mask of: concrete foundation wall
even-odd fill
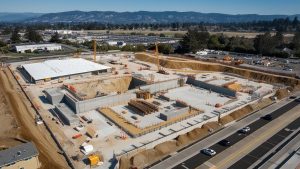
[[[69,107],[63,104],[59,105],[55,107],[55,111],[61,119],[66,125],[76,125],[80,124],[80,120],[79,119]]]
[[[190,84],[198,87],[203,88],[207,90],[210,90],[214,92],[219,93],[226,96],[232,97],[236,97],[236,92],[232,90],[222,87],[210,84],[197,80],[190,78],[188,78],[187,83],[188,84]]]
[[[136,94],[132,93],[125,93],[123,94],[111,96],[106,96],[92,99],[80,101],[76,103],[78,104],[78,109],[76,109],[76,113],[81,113],[89,111],[102,107],[106,107],[115,105],[123,103],[128,102],[132,99],[136,98]]]
[[[153,84],[142,86],[140,88],[141,90],[145,90],[148,91],[153,94],[154,93],[165,90],[167,90],[179,87],[180,86],[179,83],[179,79],[173,79],[175,80],[166,81]]]
[[[132,77],[132,79],[129,86],[129,89],[134,89],[139,86],[146,85],[147,83],[147,82],[142,80],[135,77]]]
[[[67,105],[76,113],[77,113],[77,111],[79,108],[78,101],[73,98],[68,94],[67,93],[64,97],[63,102]]]
[[[56,89],[48,89],[50,90],[45,90],[45,94],[47,99],[52,105],[56,105],[60,103],[63,99],[64,97],[64,93],[61,92]]]

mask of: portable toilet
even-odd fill
[[[87,155],[93,151],[93,145],[85,144],[85,145],[81,147],[81,152],[86,155]]]

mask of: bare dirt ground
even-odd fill
[[[3,108],[0,115],[1,124],[9,124],[5,127],[0,131],[4,135],[1,135],[0,145],[9,147],[11,143],[12,144],[17,144],[16,138],[20,138],[26,140],[34,142],[37,147],[39,151],[39,159],[42,165],[41,168],[45,169],[54,168],[69,168],[63,156],[58,153],[59,150],[46,129],[43,125],[36,126],[34,121],[35,113],[31,107],[29,102],[21,91],[20,88],[14,79],[10,71],[6,68],[2,68],[0,72],[0,92],[1,104],[0,104]]]
[[[12,114],[5,97],[4,94],[2,86],[0,89],[0,120],[2,128],[1,126],[0,130],[0,149],[4,148],[8,148],[20,144],[21,142],[16,139],[20,137],[20,129],[18,126],[17,122]]]
[[[123,77],[110,79],[107,79],[94,81],[79,83],[72,84],[75,88],[80,94],[86,96],[83,98],[88,99],[94,98],[96,97],[98,92],[108,94],[112,92],[116,92],[117,91],[122,93],[128,91],[128,90],[132,77],[127,76]]]

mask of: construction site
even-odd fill
[[[292,78],[279,76],[211,63],[207,63],[168,56],[162,56],[156,49],[155,53],[136,53],[96,54],[79,58],[71,58],[26,61],[22,62],[16,62],[6,65],[1,69],[15,78],[10,80],[16,82],[31,104],[26,106],[34,109],[38,116],[33,116],[37,127],[45,125],[52,138],[61,152],[60,159],[65,158],[71,168],[126,168],[135,167],[142,168],[187,145],[217,130],[223,126],[231,123],[254,111],[262,108],[271,104],[276,100],[285,97],[290,92],[299,88],[299,81]]]

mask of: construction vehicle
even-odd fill
[[[226,61],[230,61],[228,62],[232,61],[232,57],[228,55],[227,55],[225,56],[224,56],[223,60]]]
[[[35,116],[35,121],[36,125],[43,124],[43,122],[40,116],[38,115]]]
[[[168,75],[169,73],[164,70],[163,67],[160,66],[160,60],[159,56],[158,43],[155,43],[155,55],[157,59],[157,66],[158,72],[157,73]]]
[[[76,134],[71,137],[74,139],[76,139],[82,137],[82,134],[80,133],[78,134]]]
[[[239,59],[235,61],[235,65],[237,65],[244,64],[244,60]]]

